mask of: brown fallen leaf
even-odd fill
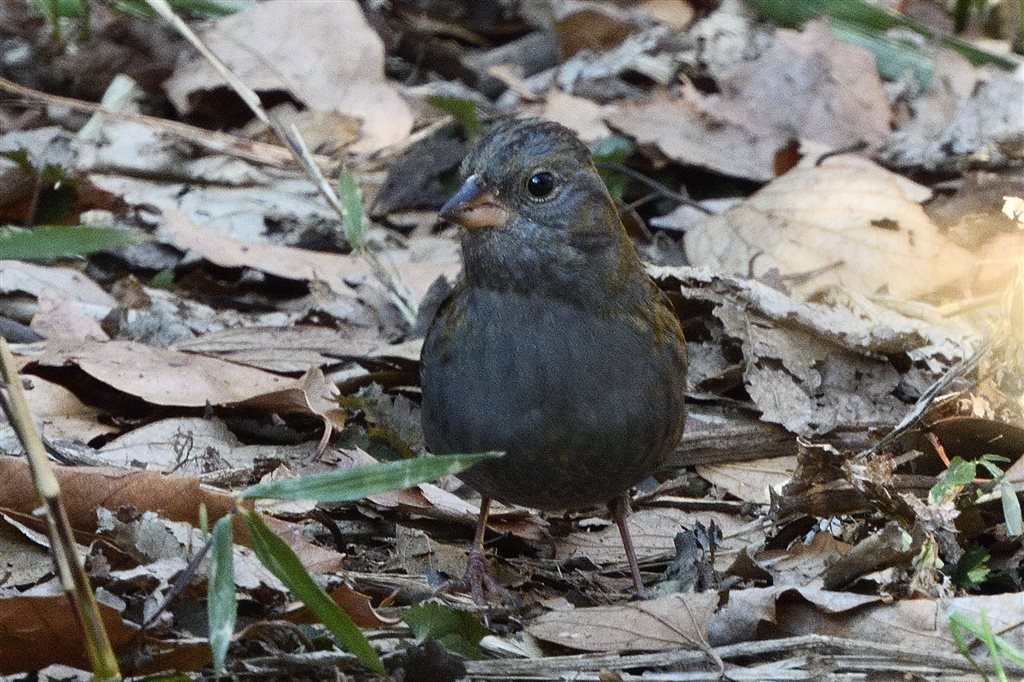
[[[758,133],[718,115],[715,111],[692,86],[686,86],[678,97],[663,93],[641,102],[621,104],[604,119],[611,127],[633,137],[641,144],[654,145],[670,158],[683,164],[701,167],[726,175],[760,181],[768,181],[774,177],[774,162],[777,151],[785,146],[787,141]]]
[[[358,627],[366,629],[381,629],[395,625],[401,621],[401,617],[389,618],[383,616],[373,608],[370,597],[343,584],[329,590],[327,595],[344,610]],[[285,608],[282,618],[291,622],[308,624],[321,622],[311,614],[306,606],[300,602],[294,602]]]
[[[571,129],[585,142],[591,142],[611,136],[611,131],[604,122],[606,107],[587,99],[575,96],[554,88],[546,94],[544,107],[540,115],[544,118],[557,122]]]
[[[718,605],[719,598],[716,592],[676,594],[658,599],[614,606],[582,608],[544,614],[536,619],[526,627],[527,632],[536,638],[579,650],[609,652],[640,651],[657,651],[682,648],[702,649],[707,647],[707,627]]]
[[[200,227],[185,214],[174,209],[164,208],[161,235],[180,249],[193,251],[213,263],[225,267],[247,267],[290,280],[325,283],[334,294],[355,299],[353,287],[367,281],[373,272],[365,260],[355,255],[328,253],[272,244],[243,241],[222,235],[213,230]],[[416,300],[421,300],[438,276],[454,277],[460,266],[458,246],[455,240],[435,237],[421,237],[410,241],[408,250],[391,249],[382,254],[382,258],[393,263]]]
[[[838,156],[817,167],[793,169],[727,212],[704,220],[685,233],[685,244],[690,263],[717,271],[757,278],[777,269],[795,295],[804,299],[835,285],[867,296],[886,294],[895,298],[914,298],[929,294],[968,275],[976,265],[973,256],[946,239],[888,171],[861,163],[847,164]]]
[[[807,23],[801,31],[780,29],[766,52],[753,60],[740,60],[717,75],[719,93],[708,98],[708,107],[735,124],[745,126],[752,131],[780,140],[790,137],[818,142],[832,149],[848,147],[861,141],[876,146],[889,135],[892,112],[872,54],[864,48],[839,40],[823,19]]]
[[[25,393],[31,412],[40,428],[41,435],[48,440],[63,440],[87,443],[97,436],[113,433],[117,431],[115,427],[99,422],[101,411],[83,403],[72,393],[62,386],[50,382],[40,377],[25,377]],[[5,420],[0,426],[0,449],[9,452],[20,451],[13,429]]]
[[[94,532],[97,526],[96,510],[101,507],[117,509],[123,506],[143,510],[157,510],[167,519],[186,522],[199,527],[199,504],[205,504],[211,521],[219,518],[236,507],[236,499],[233,495],[202,486],[198,479],[168,476],[152,472],[127,470],[110,467],[79,467],[53,466],[54,472],[62,489],[71,525],[77,531]],[[0,479],[5,482],[0,488],[0,507],[30,517],[38,505],[38,500],[26,459],[17,457],[0,457]]]
[[[67,596],[60,594],[49,596],[6,595],[0,598],[0,674],[24,673],[39,670],[49,665],[58,663],[85,670],[91,669],[82,638],[82,630]],[[114,608],[100,602],[98,607],[108,637],[115,651],[124,651],[138,635],[138,631],[128,625]]]
[[[208,46],[233,72],[256,91],[286,91],[310,109],[352,115],[362,120],[362,140],[351,147],[354,152],[370,152],[403,141],[412,129],[413,117],[411,111],[394,86],[384,79],[384,44],[367,22],[357,2],[318,2],[314,6],[282,0],[272,0],[258,4],[212,23],[202,35]],[[223,87],[223,78],[199,55],[180,62],[174,74],[165,84],[168,96],[179,112],[186,113],[194,109],[191,101],[204,91]]]
[[[39,265],[13,260],[0,260],[0,293],[7,294],[18,292],[23,292],[39,298],[46,294],[55,298],[73,301],[79,304],[79,309],[95,319],[102,319],[118,302],[91,279],[74,269]]]

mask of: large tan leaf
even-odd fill
[[[840,158],[817,167],[797,167],[725,213],[705,219],[685,234],[685,244],[690,263],[721,272],[758,277],[776,268],[797,297],[805,298],[836,285],[864,295],[887,294],[898,299],[923,296],[965,276],[974,266],[974,257],[945,238],[889,172],[873,165],[847,163]]]
[[[255,4],[247,10],[218,20],[203,35],[208,46],[247,84],[258,91],[281,91],[289,93],[313,110],[351,115],[362,120],[362,140],[352,148],[361,151],[373,151],[404,140],[411,130],[413,119],[410,108],[384,76],[384,48],[381,40],[367,22],[358,3],[350,1],[339,2],[274,0]],[[190,97],[223,86],[223,79],[203,58],[197,56],[181,62],[165,86],[169,97],[180,112],[191,111]]]
[[[76,365],[89,375],[119,390],[136,396],[153,404],[198,407],[236,402],[281,389],[294,383],[291,379],[252,368],[198,355],[147,346],[139,343],[124,341],[112,341],[103,343],[80,343],[72,346],[55,343],[46,349],[38,360],[42,365],[53,366]]]
[[[527,632],[540,639],[576,649],[588,651],[656,651],[669,649],[706,647],[706,633],[708,624],[717,607],[719,599],[716,592],[673,594],[659,599],[605,607],[581,608],[542,615],[527,627]]]

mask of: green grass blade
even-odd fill
[[[863,31],[879,34],[894,28],[904,28],[915,32],[929,39],[938,39],[943,46],[955,51],[975,65],[990,63],[1005,69],[1016,69],[1016,61],[997,54],[986,52],[956,37],[939,35],[921,23],[861,0],[802,0],[798,2],[791,0],[746,0],[747,4],[759,14],[782,26],[796,29],[809,20],[823,15],[859,28]]]
[[[232,515],[226,515],[216,523],[212,537],[207,609],[209,625],[209,638],[214,668],[218,675],[223,674],[228,649],[234,632],[237,616],[237,602],[233,566]]]
[[[243,490],[239,496],[244,499],[263,498],[290,500],[314,500],[322,502],[344,502],[357,500],[375,494],[408,488],[419,483],[432,480],[462,471],[484,459],[495,457],[499,453],[479,453],[416,457],[409,460],[376,464],[339,471],[260,483]]]
[[[86,226],[42,226],[29,229],[10,227],[0,227],[0,259],[33,260],[45,260],[68,257],[101,251],[142,242],[150,239],[149,235],[139,232],[110,228]]]
[[[346,239],[353,250],[359,251],[365,247],[365,224],[361,189],[349,169],[342,167],[339,183],[339,191],[343,225]]]
[[[1024,534],[1024,519],[1022,519],[1022,512],[1021,505],[1013,486],[1008,480],[1004,479],[1000,481],[1000,488],[1003,511],[1007,527],[1007,533],[1012,537],[1017,537]]]
[[[287,586],[334,635],[343,647],[357,656],[363,663],[376,672],[383,673],[384,669],[379,657],[360,630],[349,617],[314,581],[292,550],[265,525],[257,512],[243,511],[252,539],[252,548],[259,559],[271,572]]]
[[[431,95],[426,98],[427,103],[449,114],[461,127],[468,137],[472,138],[479,134],[482,128],[482,124],[476,103],[469,99],[440,95]]]

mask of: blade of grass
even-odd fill
[[[0,227],[0,257],[17,260],[45,260],[68,257],[102,251],[150,240],[152,238],[144,233],[119,229],[83,225],[70,227],[64,226],[43,226],[27,229],[12,227]]]
[[[373,494],[408,488],[419,483],[462,471],[482,460],[499,456],[498,453],[478,453],[418,457],[414,459],[369,465],[346,470],[305,476],[299,478],[271,481],[251,486],[240,493],[241,499],[264,498],[291,500],[309,500],[339,502],[358,500]]]
[[[376,672],[383,673],[384,668],[377,654],[359,629],[348,616],[314,581],[292,550],[265,525],[257,513],[248,510],[243,511],[252,539],[252,547],[258,558],[329,629],[343,647],[357,656],[363,663]]]
[[[225,662],[237,619],[237,601],[233,565],[232,515],[228,514],[219,519],[214,528],[208,583],[208,598],[207,607],[209,627],[209,638],[215,672],[219,675],[224,673]]]
[[[795,28],[802,26],[808,20],[824,15],[870,32],[881,33],[894,28],[903,28],[913,31],[926,38],[938,40],[943,46],[955,51],[975,65],[990,63],[1005,69],[1015,69],[1018,63],[1009,58],[982,50],[963,40],[947,35],[939,35],[921,23],[860,0],[803,0],[796,2],[789,0],[745,0],[748,5],[763,16],[783,26]]]

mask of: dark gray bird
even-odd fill
[[[428,449],[435,454],[503,450],[507,456],[478,464],[460,476],[484,496],[475,540],[464,581],[479,602],[485,588],[505,593],[486,573],[482,547],[490,499],[548,510],[607,503],[618,525],[638,595],[645,593],[626,523],[626,490],[656,470],[681,437],[685,418],[684,398],[687,357],[681,325],[664,296],[646,274],[586,147],[566,127],[532,118],[505,122],[491,129],[463,162],[464,185],[441,210],[441,217],[462,225],[463,274],[431,323],[422,351],[423,428]]]

